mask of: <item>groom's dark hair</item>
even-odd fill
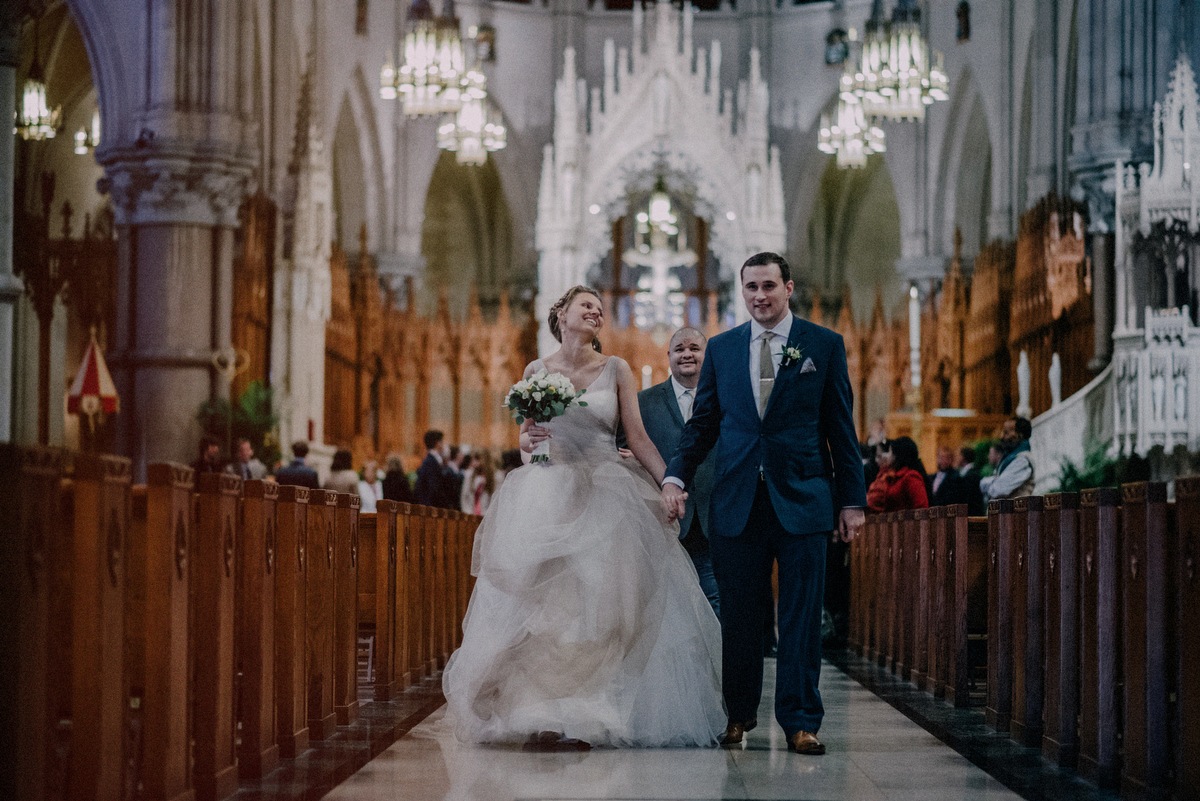
[[[783,256],[773,252],[760,252],[748,258],[742,267],[739,273],[739,280],[741,280],[745,267],[764,266],[774,264],[778,266],[780,270],[783,283],[786,283],[791,280],[791,273],[789,264]]]

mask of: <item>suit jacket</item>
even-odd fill
[[[957,470],[951,468],[945,472],[943,478],[936,491],[931,490],[936,478],[936,472],[930,480],[930,493],[929,498],[930,506],[943,506],[970,503],[970,490],[969,481],[958,474]]]
[[[455,509],[459,507],[457,485],[452,472],[433,456],[427,454],[417,471],[417,477],[414,493],[416,503],[427,506]]]
[[[642,421],[647,433],[664,460],[670,459],[675,452],[684,429],[684,423],[671,379],[637,393]],[[680,539],[690,531],[693,519],[697,514],[703,534],[707,537],[709,529],[709,506],[712,490],[716,451],[709,454],[700,465],[690,486],[685,515],[680,522]]]
[[[779,368],[764,416],[759,419],[749,372],[750,322],[713,337],[708,344],[691,417],[666,472],[691,487],[700,464],[715,446],[717,464],[710,506],[711,531],[725,536],[738,536],[748,520],[761,468],[775,512],[785,529],[797,535],[834,530],[841,507],[866,505],[860,448],[853,421],[853,399],[842,336],[832,331],[793,316],[787,346],[802,350],[801,358]],[[803,370],[811,359],[812,370]]]
[[[295,459],[288,465],[280,468],[276,474],[276,481],[283,485],[294,485],[308,487],[312,489],[319,489],[319,478],[316,470],[307,466],[301,459]]]

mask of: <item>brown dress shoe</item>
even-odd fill
[[[800,754],[811,755],[821,755],[825,754],[825,746],[817,739],[816,735],[810,732],[800,731],[788,738],[788,744],[789,750]]]
[[[729,721],[720,743],[723,746],[730,746],[739,744],[743,741],[744,733],[756,728],[757,720],[753,718],[745,721]]]

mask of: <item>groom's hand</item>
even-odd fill
[[[675,520],[682,519],[686,510],[687,493],[673,483],[665,483],[662,488],[661,500],[664,510],[668,516],[669,520]]]
[[[843,542],[851,542],[861,529],[865,522],[865,511],[861,508],[845,508],[841,510],[839,522],[839,534]]]

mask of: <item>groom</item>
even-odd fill
[[[849,542],[864,522],[865,492],[844,343],[837,333],[792,316],[788,303],[794,288],[787,262],[777,253],[758,253],[741,268],[742,295],[753,320],[709,340],[691,417],[667,469],[661,495],[672,515],[681,518],[697,469],[714,445],[719,453],[710,509],[710,550],[721,601],[723,648],[723,688],[729,719],[721,745],[737,745],[756,724],[763,679],[762,631],[771,588],[771,562],[779,562],[779,638],[774,712],[793,752],[822,755],[826,747],[816,738],[824,713],[818,687],[821,664],[820,634],[826,543],[833,529]]]

